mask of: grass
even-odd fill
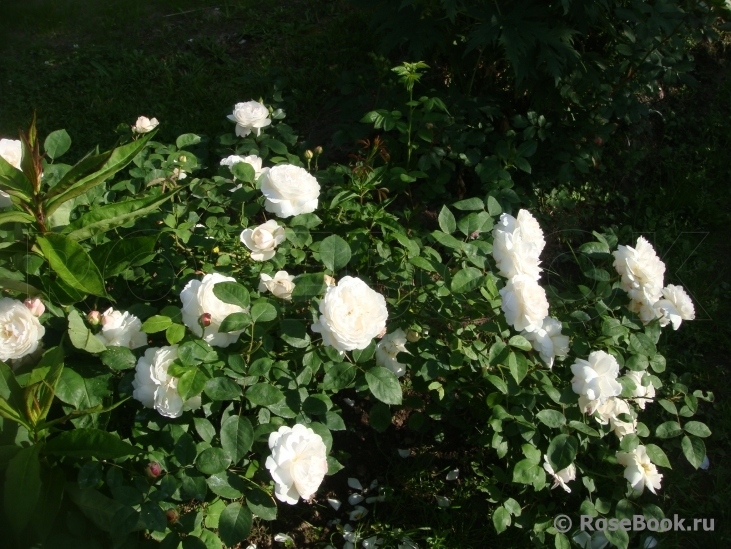
[[[37,110],[41,134],[65,127],[75,141],[69,157],[77,157],[97,144],[112,145],[117,122],[132,123],[142,113],[162,121],[160,141],[173,141],[178,134],[193,132],[212,136],[231,129],[224,117],[236,102],[266,97],[282,89],[290,121],[310,144],[327,144],[334,127],[362,112],[341,99],[353,86],[367,92],[371,45],[366,14],[352,9],[344,0],[270,0],[266,2],[195,0],[108,0],[104,2],[27,0],[22,3],[0,3],[0,137],[13,137]],[[570,199],[545,201],[543,208],[558,224],[591,230],[612,224],[629,236],[641,233],[650,237],[668,267],[666,283],[683,284],[696,302],[697,321],[685,323],[678,333],[662,335],[661,348],[671,372],[689,372],[689,387],[714,391],[716,402],[701,405],[700,419],[712,427],[713,434],[706,442],[711,468],[706,472],[692,470],[672,445],[666,449],[677,469],[666,473],[659,498],[667,514],[691,518],[716,518],[715,531],[665,535],[659,548],[731,547],[730,473],[723,465],[731,453],[731,388],[728,374],[731,339],[728,322],[731,267],[728,233],[730,211],[726,203],[729,174],[731,80],[727,79],[729,52],[722,46],[697,51],[699,88],[668,90],[647,124],[609,142],[604,159],[605,171],[590,175],[587,187]],[[378,535],[388,539],[388,548],[407,535],[422,547],[443,548],[523,547],[526,542],[522,532],[514,527],[497,538],[490,519],[491,509],[483,479],[473,472],[481,469],[482,450],[469,447],[453,432],[440,444],[403,426],[379,436],[360,420],[366,411],[345,406],[352,430],[335,433],[335,448],[349,449],[351,457],[341,456],[351,474],[365,483],[375,478],[394,491],[390,502],[374,506],[363,536]],[[284,509],[275,523],[258,523],[252,539],[261,548],[270,546],[275,533],[288,532],[300,546],[343,545],[342,531],[331,520],[346,522],[344,512],[337,513],[320,498],[317,504]],[[345,501],[348,493],[345,474],[328,478],[320,493]],[[442,509],[435,505],[437,494],[452,499],[452,508]],[[401,459],[392,448],[415,448],[413,458]],[[446,471],[457,468],[462,472],[458,481],[445,482]]]

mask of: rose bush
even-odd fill
[[[437,445],[453,432],[489,465],[489,476],[475,470],[475,481],[491,503],[491,521],[499,534],[515,523],[536,546],[566,547],[583,539],[550,527],[557,510],[622,519],[637,503],[648,517],[664,516],[655,500],[669,456],[682,455],[696,469],[703,463],[708,426],[692,418],[711,397],[668,370],[659,343],[663,327],[694,319],[693,303],[682,287],[664,284],[665,265],[643,237],[633,248],[618,243],[628,235],[609,228],[578,248],[574,269],[561,280],[540,266],[552,241],[508,178],[486,178],[485,193],[442,206],[426,221],[414,214],[416,192],[390,196],[384,181],[412,182],[425,178],[407,163],[390,165],[383,151],[314,172],[282,110],[252,102],[235,107],[235,132],[217,137],[211,171],[194,153],[202,138],[184,133],[173,144],[154,141],[157,129],[130,132],[115,150],[89,156],[73,166],[57,161],[69,136],[63,130],[49,135],[42,147],[34,126],[21,139],[25,161],[19,167],[0,159],[0,189],[11,197],[12,209],[0,213],[0,229],[9,242],[0,256],[5,297],[0,302],[0,414],[2,418],[4,491],[6,520],[18,547],[40,543],[56,534],[58,502],[65,501],[90,534],[113,544],[148,542],[168,547],[237,545],[248,537],[254,519],[275,520],[278,504],[325,498],[321,484],[349,464],[332,433],[348,429],[343,409],[358,400],[377,434],[391,429],[397,414],[407,418],[408,429]],[[349,521],[369,521],[369,504],[389,505],[390,493],[349,483],[355,491]],[[607,529],[606,541],[627,548],[636,535]],[[347,543],[356,543],[361,533],[349,523],[337,527]],[[434,494],[437,507],[450,508],[451,499]],[[37,511],[49,518],[37,529],[31,519]],[[383,450],[409,457],[411,448]],[[98,303],[114,304],[101,315]]]

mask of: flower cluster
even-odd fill
[[[141,329],[142,324],[139,318],[127,312],[123,312],[110,308],[101,314],[99,320],[102,326],[101,331],[94,336],[105,346],[117,346],[126,347],[130,349],[136,349],[147,345],[147,336]]]
[[[9,298],[1,298],[0,303],[0,360],[4,361],[20,359],[37,351],[46,330],[40,323],[34,311],[43,313],[40,307],[35,306],[35,302],[31,300],[27,303]]]

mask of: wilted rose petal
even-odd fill
[[[350,488],[357,490],[363,490],[363,488],[359,480],[351,477],[352,478],[348,478],[347,483]]]
[[[708,470],[710,465],[709,459],[707,455],[706,455],[703,460],[704,461],[700,464],[699,468],[704,470]]]
[[[354,506],[363,501],[364,497],[360,494],[354,493],[355,494],[351,494],[348,498],[348,503],[353,506]]]
[[[451,501],[447,498],[442,496],[435,496],[438,506],[444,508],[448,507],[451,505]]]
[[[330,498],[328,498],[327,501],[330,506],[336,511],[338,511],[342,504],[339,500]]]
[[[447,481],[451,481],[456,480],[459,478],[459,469],[455,469],[447,473],[446,479]]]
[[[359,505],[355,507],[355,509],[350,513],[349,518],[352,521],[357,521],[361,519],[367,515],[369,510],[364,507]]]
[[[294,541],[292,537],[286,534],[280,533],[279,533],[275,535],[274,539],[276,542],[283,543],[294,543]]]

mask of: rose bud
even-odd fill
[[[39,317],[43,314],[45,310],[45,306],[39,298],[29,298],[24,301],[25,305],[35,317]]]
[[[323,149],[322,146],[317,146],[314,150],[314,154],[315,156],[319,156],[323,153]]]
[[[99,311],[94,310],[89,313],[88,312],[87,318],[88,322],[93,326],[96,326],[100,324],[101,320],[101,315]]]
[[[304,154],[305,159],[310,160],[315,156],[311,150],[306,150]]]
[[[336,282],[335,278],[331,276],[326,274],[325,276],[324,274],[324,281],[327,287],[328,286],[336,286]]]
[[[594,143],[599,146],[600,146],[604,143],[603,142],[602,138],[597,136],[596,138],[595,136]]]
[[[149,478],[154,479],[160,476],[162,469],[161,465],[157,462],[150,462],[146,468],[146,473]]]
[[[199,323],[202,328],[205,328],[211,325],[212,319],[212,315],[209,313],[202,313],[199,319]]]
[[[421,337],[421,335],[417,332],[415,330],[409,329],[406,334],[406,338],[408,341],[413,343],[418,341]]]
[[[167,521],[171,524],[175,524],[178,520],[179,516],[178,512],[174,509],[168,509],[165,513]]]

